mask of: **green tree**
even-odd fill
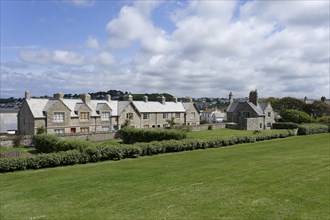
[[[301,123],[311,123],[313,120],[307,113],[302,111],[290,109],[285,109],[287,110],[282,110],[280,113],[280,115],[283,121],[286,122]]]

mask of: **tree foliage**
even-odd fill
[[[283,121],[286,122],[291,122],[300,124],[303,123],[311,123],[313,120],[307,113],[302,111],[291,109],[285,109],[287,110],[283,110],[280,112],[280,116],[281,116]]]

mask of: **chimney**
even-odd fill
[[[143,100],[144,102],[148,102],[148,96],[143,96]]]
[[[83,95],[82,93],[81,98],[84,103],[88,103],[91,99],[91,98],[90,94],[86,93],[84,94]]]
[[[233,95],[231,91],[229,94],[229,100],[230,104],[233,103]]]
[[[162,96],[158,96],[157,98],[158,100],[161,104],[165,104],[165,98],[162,94]]]
[[[124,101],[133,101],[133,96],[130,94],[124,96]]]
[[[109,102],[111,101],[111,95],[109,94],[108,93],[105,97],[108,103]]]
[[[173,100],[176,104],[178,102],[178,98],[177,97],[173,97]]]
[[[185,102],[192,102],[192,98],[190,97],[186,97],[185,100]]]
[[[64,98],[64,97],[63,93],[58,92],[54,94],[53,97],[54,99],[59,100]]]
[[[27,100],[31,98],[30,92],[27,90],[25,92],[25,99]]]
[[[253,90],[255,91],[250,91],[249,98],[249,102],[253,102],[252,103],[257,106],[258,104],[258,94],[257,90]]]

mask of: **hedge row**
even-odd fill
[[[325,133],[330,132],[330,126],[323,124],[310,123],[310,124],[299,124],[288,122],[287,123],[283,122],[278,122],[280,123],[274,123],[273,125],[273,129],[298,129],[298,135],[303,135],[321,133]]]
[[[275,123],[271,126],[273,126],[273,129],[296,129],[300,126],[298,124],[290,122],[278,122],[276,123]]]
[[[177,140],[158,141],[146,143],[140,143],[132,145],[114,146],[95,146],[88,147],[81,151],[77,150],[73,150],[62,152],[46,154],[38,154],[31,157],[21,158],[8,158],[0,159],[0,172],[5,172],[29,169],[37,169],[50,167],[63,166],[77,164],[83,164],[89,162],[95,162],[107,160],[119,160],[125,158],[134,158],[142,156],[148,156],[166,153],[185,151],[200,149],[215,148],[244,143],[249,143],[277,138],[283,138],[294,135],[293,131],[289,130],[270,130],[251,136],[230,137],[207,140],[197,140],[193,139]]]
[[[328,125],[320,124],[301,124],[303,125],[299,125],[298,131],[298,135],[305,135],[312,134],[323,133],[327,133],[329,132],[329,128]]]
[[[69,151],[55,153],[43,154],[38,154],[31,157],[27,157],[7,158],[0,159],[0,172],[6,172],[19,170],[34,169],[63,166],[78,164],[82,164],[89,161],[89,157],[84,153],[77,150],[73,150]]]
[[[77,150],[82,151],[92,144],[91,143],[87,141],[72,139],[68,139],[64,140],[54,135],[46,134],[39,134],[34,137],[34,142],[37,152],[42,153],[50,153],[64,151],[73,150]]]
[[[144,129],[128,128],[128,127],[121,130],[121,138],[125,144],[132,144],[138,142],[150,142],[154,141],[173,140],[171,139],[180,140],[185,139],[187,136],[186,132],[181,131],[177,130],[173,130],[153,129]]]

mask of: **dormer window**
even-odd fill
[[[110,120],[110,112],[102,112],[101,115],[101,120],[106,121]]]
[[[88,121],[90,116],[90,113],[88,112],[80,112],[80,120],[84,121]]]

